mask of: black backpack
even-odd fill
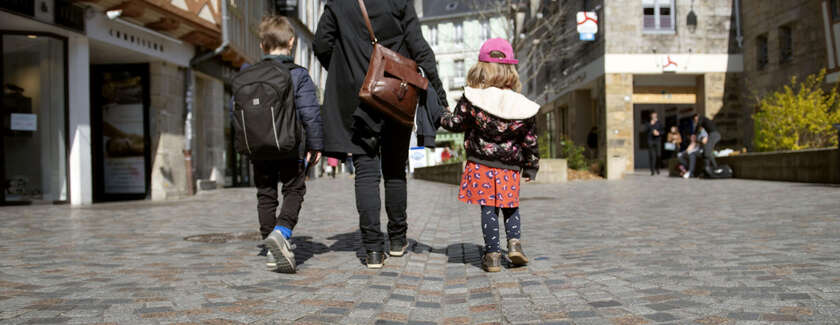
[[[299,66],[292,64],[281,63],[273,59],[265,59],[237,73],[232,80],[234,106],[233,115],[235,134],[235,147],[238,153],[249,156],[251,160],[272,160],[299,157],[298,149],[304,138],[303,127],[297,116],[294,100],[294,88],[290,71]]]

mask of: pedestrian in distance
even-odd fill
[[[539,110],[539,105],[520,94],[521,84],[516,67],[517,62],[512,47],[505,39],[495,38],[487,41],[482,45],[478,57],[479,62],[469,70],[464,94],[452,112],[445,112],[441,119],[441,126],[449,131],[465,133],[464,146],[466,150],[467,160],[462,177],[458,199],[464,203],[481,205],[481,225],[485,244],[481,267],[488,272],[501,272],[501,252],[499,236],[499,211],[503,212],[508,252],[507,258],[514,265],[524,265],[529,262],[521,246],[520,193],[521,177],[527,182],[535,179],[539,166],[539,155],[535,117]]]
[[[385,237],[379,224],[382,205],[380,197],[380,183],[384,178],[385,208],[388,218],[387,230],[391,257],[403,256],[408,250],[407,198],[406,169],[412,128],[392,119],[361,101],[359,93],[368,70],[373,45],[370,39],[362,36],[369,35],[360,0],[330,0],[325,3],[314,38],[313,46],[316,57],[328,71],[322,114],[325,124],[325,151],[328,156],[342,158],[348,153],[352,153],[355,170],[354,186],[362,243],[366,253],[365,264],[372,269],[382,268],[388,255],[385,254]],[[379,45],[386,47],[417,63],[425,73],[431,87],[435,89],[440,105],[446,107],[446,96],[437,72],[435,55],[422,35],[419,20],[410,0],[392,0],[382,1],[366,0],[361,2],[369,15],[370,25]]]
[[[661,158],[661,146],[662,148],[661,140],[664,129],[662,122],[658,118],[658,113],[652,112],[650,116],[650,120],[648,123],[647,134],[648,138],[648,154],[649,158],[651,175],[659,174],[659,162]]]
[[[246,147],[254,168],[254,180],[257,190],[259,228],[263,241],[259,255],[267,256],[269,268],[286,273],[295,273],[296,263],[290,239],[298,220],[306,189],[305,179],[308,167],[317,163],[323,149],[323,126],[315,86],[305,68],[295,65],[292,52],[295,42],[295,31],[288,19],[281,16],[265,16],[259,26],[260,46],[264,53],[263,60],[240,71],[234,78],[234,118],[238,124],[237,132],[243,134],[242,141],[237,141],[237,145]],[[278,216],[278,183],[282,183],[282,205]],[[280,126],[274,125],[287,120],[278,117],[285,113],[292,121]],[[279,149],[289,142],[288,151],[269,152]],[[263,147],[259,141],[262,138],[267,138]]]

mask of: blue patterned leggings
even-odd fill
[[[500,208],[489,206],[481,206],[482,231],[485,243],[485,252],[500,252],[499,227],[499,212]],[[519,208],[501,208],[505,221],[505,228],[507,239],[519,239],[521,234],[521,223],[520,219]]]

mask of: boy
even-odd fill
[[[261,255],[269,256],[267,266],[286,273],[294,273],[296,266],[294,255],[289,240],[296,224],[306,190],[305,181],[305,161],[297,158],[282,160],[252,160],[254,171],[254,179],[257,189],[259,223],[264,246]],[[316,94],[316,88],[304,67],[294,67],[291,71],[294,100],[298,118],[304,126],[306,133],[306,142],[301,144],[300,153],[306,152],[306,162],[317,162],[320,158],[323,147],[323,126]],[[294,59],[291,53],[295,43],[295,31],[287,19],[281,16],[266,16],[259,25],[260,46],[267,58],[286,63],[292,63]],[[283,183],[282,193],[283,201],[279,216],[275,215],[278,205],[278,181]]]

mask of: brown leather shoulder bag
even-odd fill
[[[360,101],[376,109],[396,121],[407,126],[413,125],[418,101],[418,92],[427,90],[428,80],[419,74],[416,62],[403,56],[392,50],[380,44],[374,34],[370,20],[363,0],[358,0],[373,46],[367,73],[359,93]]]

